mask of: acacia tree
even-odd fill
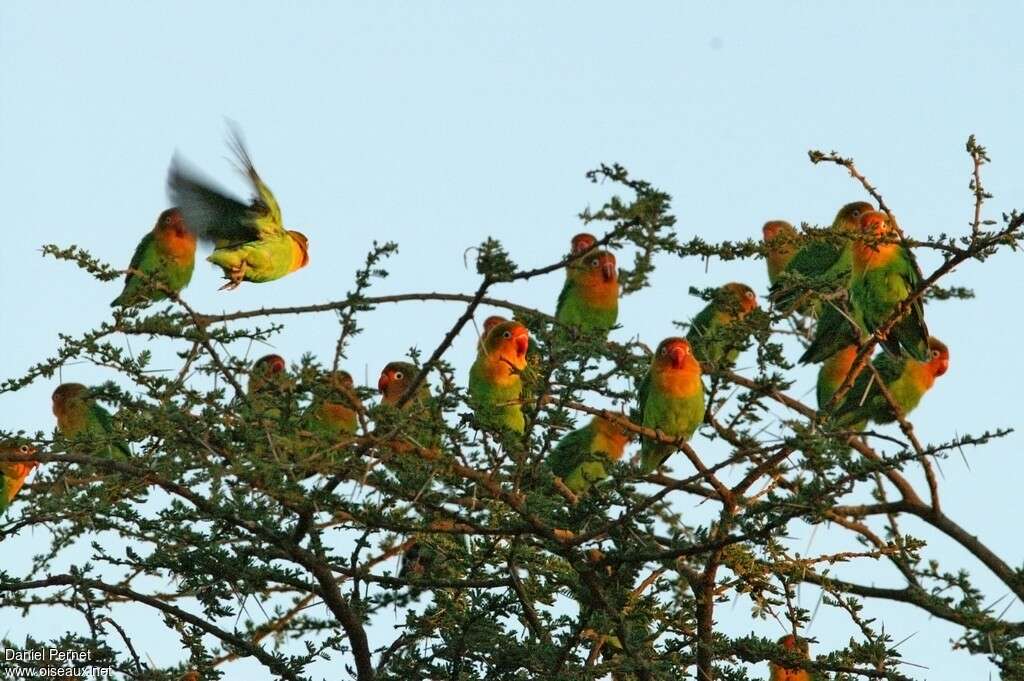
[[[744,679],[750,664],[766,660],[840,678],[907,679],[895,643],[870,617],[874,600],[898,601],[961,627],[960,649],[990,658],[1006,679],[1024,678],[1024,622],[1004,621],[963,569],[945,568],[927,558],[927,539],[902,530],[911,516],[982,563],[1015,597],[1024,599],[1023,574],[942,510],[934,461],[1008,433],[1003,429],[923,444],[896,404],[899,430],[844,431],[794,395],[787,356],[810,336],[814,321],[768,309],[748,316],[741,333],[753,334],[756,368],[707,374],[708,408],[698,435],[688,444],[644,428],[630,412],[655,339],[614,342],[567,329],[546,313],[492,296],[492,289],[562,270],[573,258],[524,269],[492,238],[474,251],[480,282],[474,293],[369,294],[395,244],[375,244],[343,301],[206,315],[175,294],[163,309],[127,309],[80,337],[64,337],[56,354],[0,387],[5,393],[51,377],[68,362],[85,360],[119,374],[100,391],[115,412],[116,435],[133,443],[134,455],[124,462],[101,455],[96,440],[34,434],[38,454],[0,453],[3,461],[38,460],[43,465],[0,525],[0,540],[30,531],[41,548],[24,574],[0,573],[0,606],[8,613],[60,608],[79,613],[85,625],[61,634],[29,631],[25,641],[4,639],[9,650],[54,646],[91,652],[90,662],[136,679],[220,678],[238,657],[255,658],[274,678],[305,679],[317,659],[334,660],[332,679]],[[380,305],[430,300],[458,304],[459,313],[438,346],[408,353],[420,370],[397,408],[377,404],[374,390],[357,387],[359,428],[353,437],[320,438],[303,429],[303,414],[326,371],[344,364],[351,337],[374,331],[365,316]],[[599,210],[579,216],[604,246],[636,254],[620,275],[623,296],[648,287],[655,255],[729,260],[764,256],[762,244],[679,240],[668,195],[613,165],[588,174],[620,191]],[[493,432],[478,424],[446,352],[484,306],[502,308],[528,326],[532,339],[526,433]],[[975,218],[968,233],[899,239],[913,249],[934,249],[944,259],[877,333],[863,341],[837,401],[869,364],[879,339],[916,301],[967,297],[971,292],[939,285],[956,267],[1020,243],[1024,216],[1010,212],[999,223],[985,219],[980,169],[989,158],[972,137],[968,142]],[[675,477],[620,463],[605,482],[579,497],[558,483],[542,462],[574,422],[602,414],[633,434],[673,444]],[[763,637],[726,635],[716,624],[716,607],[745,594],[756,618],[774,617],[798,635],[813,615],[797,605],[796,590],[806,583],[822,590],[821,606],[845,613],[856,632],[847,646],[805,659]],[[301,358],[284,388],[258,404],[245,388],[248,345],[273,338],[292,315],[336,313],[340,330],[333,359]],[[155,610],[187,658],[175,668],[160,668],[138,651],[121,613],[131,604]],[[794,523],[810,523],[849,546],[838,552],[803,555],[786,537]],[[889,565],[892,586],[872,586],[834,575],[834,563]],[[123,275],[76,247],[46,246],[44,253],[73,262],[102,281]],[[843,166],[887,214],[890,208],[848,158],[811,151],[811,162]],[[174,351],[181,365],[173,374],[151,372],[151,347]],[[398,611],[400,626],[388,639],[368,636],[367,626]],[[425,384],[434,391],[430,409],[401,408]],[[123,334],[145,340],[148,349],[133,355],[116,341]],[[89,561],[67,569],[69,551],[89,545]],[[771,410],[784,412],[781,432],[765,433]],[[702,517],[678,511],[695,500],[704,501]],[[906,474],[917,467],[926,473],[923,490]],[[417,569],[395,570],[400,553]]]

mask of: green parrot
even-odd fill
[[[920,284],[920,278],[916,264],[909,249],[899,243],[877,243],[877,239],[891,239],[896,235],[886,214],[873,211],[862,215],[860,222],[863,235],[875,243],[859,240],[853,246],[853,271],[850,284],[850,300],[857,323],[869,334],[873,334],[891,317],[895,310]],[[924,318],[923,305],[919,297],[910,309],[879,342],[893,355],[905,355],[922,362],[929,360],[928,331]]]
[[[689,439],[704,418],[705,401],[700,362],[694,357],[688,341],[684,338],[670,337],[662,341],[658,346],[649,369],[638,390],[639,409],[643,426],[673,438]],[[672,445],[643,438],[641,449],[641,467],[644,472],[654,471],[676,450]]]
[[[787,264],[782,274],[772,287],[771,298],[781,312],[796,310],[806,314],[817,315],[821,308],[819,304],[808,305],[805,284],[800,283],[800,279],[821,282],[847,283],[850,275],[852,256],[848,241],[838,243],[825,239],[811,239],[804,244]],[[875,210],[868,202],[854,202],[845,205],[838,212],[830,228],[831,234],[851,239],[859,233],[859,219],[864,213]]]
[[[770,681],[817,681],[818,676],[807,670],[796,668],[785,668],[774,662],[769,662],[770,674]],[[804,639],[788,635],[779,639],[777,643],[788,651],[799,654],[805,659],[810,659],[808,642]]]
[[[276,354],[268,354],[256,360],[250,369],[246,389],[250,410],[237,403],[234,408],[243,413],[248,413],[257,417],[278,420],[282,418],[282,406],[286,406],[286,411],[291,408],[291,397],[294,386],[293,380],[287,371],[284,358]]]
[[[758,306],[755,292],[748,286],[738,283],[729,283],[716,290],[711,301],[692,320],[686,337],[697,361],[714,368],[733,364],[738,356],[742,342],[728,328],[735,322],[744,318]]]
[[[94,452],[88,452],[123,461],[132,455],[125,441],[114,435],[113,419],[109,412],[95,401],[95,397],[91,390],[82,384],[66,383],[59,386],[52,395],[53,412],[57,419],[57,430],[63,437],[70,439],[82,436],[98,441],[100,448]]]
[[[836,301],[822,301],[822,307],[811,343],[798,361],[803,364],[821,363],[851,345],[857,345],[860,341],[860,334],[856,325],[851,322],[852,315],[839,307]]]
[[[557,320],[565,325],[577,327],[585,331],[609,331],[617,321],[619,292],[616,261],[614,254],[604,250],[594,250],[581,259],[569,264],[566,269],[566,280],[558,298],[555,315]],[[572,245],[574,255],[594,245],[590,234],[580,234],[573,238]]]
[[[173,158],[168,178],[168,193],[172,203],[180,208],[188,227],[203,239],[214,243],[215,249],[207,259],[221,268],[228,282],[221,289],[235,289],[244,281],[261,283],[275,280],[308,265],[308,239],[302,233],[284,229],[280,208],[274,196],[258,175],[237,129],[232,128],[229,143],[240,167],[251,183],[256,195],[248,206],[231,196],[177,157]]]
[[[378,389],[382,394],[382,404],[395,405],[419,373],[419,369],[412,363],[401,361],[395,361],[387,364],[382,371],[378,381]],[[416,396],[405,405],[427,402],[431,397],[429,387],[425,380],[418,387]]]
[[[800,235],[790,222],[781,220],[767,221],[762,229],[765,257],[770,285],[774,286],[779,276],[796,254],[799,248]]]
[[[822,363],[818,376],[816,390],[817,401],[819,410],[824,409],[829,403],[832,397],[841,386],[851,370],[859,348],[855,345],[848,345],[826,358]]]
[[[39,463],[34,461],[0,461],[0,482],[2,482],[2,490],[0,490],[0,517],[2,517],[23,485],[27,477]],[[0,443],[0,454],[14,454],[30,456],[36,453],[36,448],[22,440],[9,440]]]
[[[303,420],[303,428],[322,439],[327,440],[347,435],[354,435],[358,427],[357,411],[361,406],[354,390],[354,382],[352,376],[346,371],[328,372],[324,377],[322,391],[315,395],[307,410]]]
[[[928,341],[928,360],[924,361],[903,357],[894,357],[886,353],[880,353],[873,361],[874,365],[897,405],[905,416],[915,409],[925,393],[932,388],[936,379],[947,372],[949,365],[949,351],[946,345],[932,336]],[[876,385],[872,372],[865,369],[860,373],[835,414],[836,421],[842,426],[869,420],[879,424],[891,423],[896,420],[896,415]]]
[[[525,421],[521,406],[524,389],[522,374],[527,366],[527,352],[530,341],[529,333],[526,327],[520,323],[495,316],[488,319],[484,325],[484,334],[479,345],[477,356],[470,370],[468,393],[470,406],[474,409],[479,424],[487,428],[508,430],[518,433],[525,432]]]
[[[547,462],[549,467],[573,493],[580,495],[586,492],[591,485],[607,477],[606,464],[620,460],[631,437],[629,432],[611,421],[596,415],[587,425],[568,434],[560,440],[549,456]]]
[[[186,226],[180,212],[173,207],[161,213],[155,226],[139,243],[130,262],[129,269],[141,272],[147,276],[162,283],[177,294],[187,286],[193,274],[196,246],[196,237]],[[155,287],[132,272],[127,272],[123,292],[111,303],[112,307],[133,305],[162,300],[168,297],[166,292]]]

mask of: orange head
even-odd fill
[[[194,258],[197,239],[195,234],[187,228],[186,224],[178,208],[168,208],[161,213],[153,230],[154,236],[161,246],[175,256],[181,259],[189,259]]]
[[[854,231],[858,229],[859,221],[863,215],[870,212],[874,212],[874,206],[868,202],[860,201],[849,203],[840,208],[835,217],[833,223],[833,228],[849,230]]]
[[[935,377],[941,376],[947,372],[949,367],[949,350],[946,345],[933,336],[928,339],[929,351],[929,358],[928,365],[931,372]]]
[[[395,404],[405,392],[418,373],[417,367],[409,362],[396,361],[388,363],[383,369],[378,380],[378,388],[382,395],[382,403],[387,404]]]
[[[52,395],[52,408],[54,415],[60,419],[67,413],[70,406],[75,402],[87,397],[88,389],[85,385],[77,383],[65,383],[57,387]]]
[[[602,285],[608,286],[617,285],[617,262],[615,257],[611,252],[602,250],[592,252],[574,266],[579,273],[577,281],[581,280],[584,285],[598,287]]]
[[[742,283],[732,282],[721,287],[715,296],[719,305],[732,315],[742,317],[759,307],[756,294],[752,288]]]
[[[527,328],[519,322],[502,320],[489,326],[485,323],[486,333],[482,342],[484,352],[491,360],[505,363],[519,372],[526,367],[527,360],[526,356],[529,345],[529,333]]]
[[[492,315],[485,319],[483,326],[483,338],[485,338],[492,329],[497,325],[508,321],[506,318],[498,315]]]
[[[789,222],[782,220],[767,221],[763,226],[762,233],[764,242],[767,243],[772,241],[781,236],[795,239],[797,235],[795,228]]]
[[[260,358],[255,362],[250,370],[248,389],[250,394],[258,391],[264,388],[269,383],[274,383],[284,374],[286,367],[286,362],[282,356],[275,354],[270,354]]]
[[[579,233],[572,238],[571,243],[571,255],[578,255],[591,248],[596,245],[597,239],[594,235],[587,233]]]
[[[659,343],[653,359],[653,366],[660,371],[682,371],[695,369],[699,370],[699,363],[693,355],[689,342],[685,338],[679,337],[669,337]]]
[[[327,377],[327,383],[332,389],[340,391],[352,390],[354,386],[354,381],[350,373],[343,370],[339,370],[330,373]]]
[[[304,267],[309,263],[308,246],[308,239],[303,233],[289,229],[288,233],[298,248],[298,252],[293,265],[293,271]]]
[[[865,235],[877,238],[883,238],[889,235],[890,230],[888,218],[885,213],[878,211],[870,211],[862,214],[859,220],[860,231]]]

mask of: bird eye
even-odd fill
[[[668,346],[663,346],[660,351],[660,354],[664,356],[665,355],[667,355],[668,348],[666,347]]]
[[[860,216],[862,211],[859,209],[855,209],[853,213],[854,218],[855,217],[859,217]]]
[[[505,331],[504,331],[502,335],[504,339],[510,339],[512,336],[511,331],[507,330]]]
[[[394,373],[394,378],[398,380],[400,380],[404,377],[404,373],[400,371],[398,371]]]
[[[749,291],[746,291],[745,295],[748,299],[752,299],[756,296],[755,295],[753,291],[748,290]]]
[[[593,258],[590,262],[590,266],[594,268],[598,267],[599,265],[599,261],[597,258]]]
[[[940,356],[940,352],[937,350],[932,350],[931,353],[931,358],[936,359]]]
[[[28,454],[30,450],[29,446],[22,444],[19,449],[20,453],[24,454]]]

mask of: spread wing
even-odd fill
[[[231,196],[192,165],[175,155],[170,166],[167,183],[168,196],[171,203],[179,208],[188,227],[204,240],[234,244],[258,240],[260,236],[253,214],[253,209]]]

